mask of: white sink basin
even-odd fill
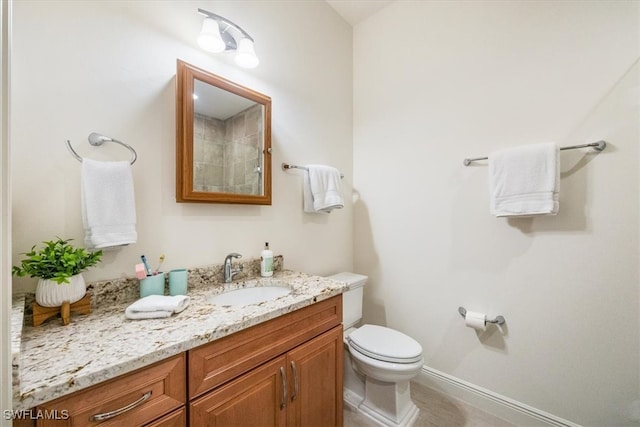
[[[232,290],[207,297],[207,302],[218,305],[229,306],[238,306],[255,304],[276,299],[291,293],[291,288],[285,284],[277,285],[262,285],[257,282],[247,282],[243,288]]]

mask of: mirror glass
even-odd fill
[[[178,202],[204,202],[258,204],[271,204],[271,160],[270,121],[271,101],[269,97],[178,60],[177,85],[177,157],[176,198]]]

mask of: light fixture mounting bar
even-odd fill
[[[223,23],[234,29],[239,32],[245,37],[254,42],[254,39],[245,31],[239,26],[226,18],[208,11],[199,8],[198,13],[215,20]]]

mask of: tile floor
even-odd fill
[[[465,426],[480,427],[514,427],[514,425],[456,399],[419,384],[411,382],[411,392],[413,400],[420,409],[420,414],[413,427],[461,427]],[[345,406],[344,415],[344,427],[367,427],[376,426],[370,420],[361,414],[353,412]]]

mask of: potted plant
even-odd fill
[[[36,244],[32,247],[30,251],[23,254],[27,257],[22,260],[20,266],[13,266],[12,271],[13,275],[35,277],[39,278],[35,296],[36,302],[43,307],[57,307],[62,305],[65,301],[71,304],[83,298],[86,292],[86,285],[81,272],[95,265],[101,260],[102,251],[90,252],[82,248],[75,248],[69,243],[72,239],[62,239],[58,237],[53,241],[43,241],[44,247],[36,252]]]

